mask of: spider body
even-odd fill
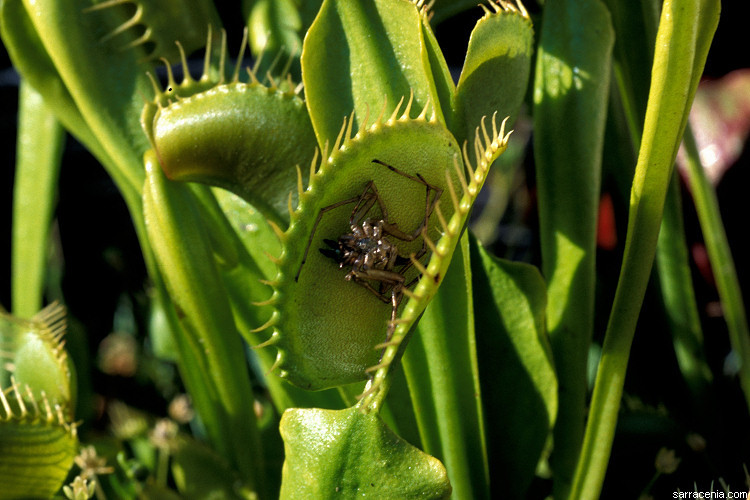
[[[320,252],[324,255],[333,259],[339,263],[340,267],[351,266],[355,268],[372,269],[392,269],[398,256],[398,248],[387,239],[382,229],[382,221],[367,219],[360,226],[354,225],[350,226],[351,232],[340,236],[338,241],[323,240],[331,249],[320,248]]]
[[[336,241],[325,239],[324,243],[332,248],[321,248],[320,253],[338,262],[340,270],[346,267],[352,268],[343,278],[348,281],[354,281],[372,292],[383,302],[395,302],[397,308],[400,301],[405,278],[401,271],[395,271],[397,266],[403,266],[410,261],[398,254],[398,248],[390,242],[382,230],[382,220],[366,219],[361,226],[351,225],[351,233],[344,234]],[[378,289],[374,288],[370,282],[378,283]]]

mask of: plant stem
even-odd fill
[[[728,327],[731,347],[740,358],[740,382],[750,409],[750,334],[741,290],[739,284],[735,267],[721,218],[717,196],[707,177],[700,161],[698,148],[691,130],[688,126],[684,139],[688,177],[709,257]]]
[[[19,317],[31,317],[41,309],[43,296],[48,250],[50,224],[56,203],[56,187],[66,133],[38,92],[22,79],[19,90],[19,119],[17,157],[13,202],[12,265],[12,312]]]
[[[665,198],[678,146],[686,125],[688,113],[714,32],[718,23],[719,4],[718,0],[696,0],[676,2],[665,0],[657,36],[652,77],[643,135],[632,189],[628,229],[620,277],[604,341],[601,360],[597,374],[583,446],[569,498],[599,498],[614,438],[617,418],[631,346],[640,309],[652,267]]]

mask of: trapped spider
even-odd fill
[[[403,297],[403,290],[410,287],[418,280],[419,275],[407,283],[405,273],[413,265],[413,261],[421,259],[427,250],[424,240],[421,249],[409,257],[400,255],[397,247],[392,240],[400,240],[406,242],[414,241],[424,230],[438,200],[442,193],[442,189],[429,183],[418,173],[414,177],[380,160],[374,159],[373,163],[383,165],[395,173],[426,186],[425,214],[422,223],[411,233],[407,233],[398,228],[396,223],[390,222],[387,210],[373,180],[369,181],[360,195],[337,202],[322,208],[315,221],[303,255],[302,261],[295,277],[297,281],[307,257],[317,227],[323,216],[329,211],[348,204],[355,203],[349,219],[350,232],[340,236],[337,241],[326,239],[322,240],[329,248],[318,249],[323,255],[332,259],[339,264],[339,268],[351,267],[343,279],[359,284],[371,292],[382,301],[391,304],[391,318],[385,342],[390,341],[395,325],[397,310]],[[367,217],[376,202],[380,210],[381,218]],[[431,190],[436,193],[430,200]]]

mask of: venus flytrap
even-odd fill
[[[28,321],[8,315],[0,308],[0,485],[0,498],[50,497],[59,490],[67,475],[77,451],[77,425],[73,419],[74,395],[74,375],[64,347],[65,311],[58,303],[44,309]]]
[[[231,308],[236,311],[239,297],[257,293],[243,289],[231,298],[215,294],[224,276],[235,275],[226,284],[261,278],[268,274],[243,257],[250,246],[219,230],[224,220],[207,191],[171,186],[157,167],[176,180],[191,180],[229,188],[259,208],[279,233],[284,247],[277,262],[283,274],[268,282],[278,289],[270,300],[250,296],[259,311],[273,305],[282,331],[289,324],[288,340],[279,340],[279,371],[302,386],[319,388],[372,377],[372,383],[356,410],[380,409],[390,378],[390,366],[402,353],[407,332],[437,289],[491,162],[505,149],[508,136],[493,116],[490,136],[483,121],[471,146],[474,160],[446,126],[445,112],[454,120],[454,89],[421,3],[378,2],[377,12],[388,21],[380,46],[362,46],[361,61],[397,40],[399,64],[408,73],[407,84],[392,86],[390,71],[395,67],[386,58],[372,68],[370,83],[379,82],[378,90],[354,83],[356,107],[334,142],[321,126],[331,119],[341,124],[332,106],[336,103],[348,116],[352,106],[332,96],[314,97],[326,84],[317,76],[341,66],[302,58],[308,85],[305,102],[323,154],[319,169],[311,158],[316,146],[302,101],[293,93],[261,85],[251,70],[249,83],[240,82],[239,64],[230,78],[225,78],[226,47],[216,60],[208,47],[202,76],[194,81],[186,70],[185,43],[176,45],[187,76],[178,84],[170,71],[163,90],[150,78],[156,95],[140,117],[152,150],[146,153],[144,209],[148,239],[159,271],[176,306],[179,359],[214,446],[228,456],[249,486],[258,487],[250,462],[261,453],[255,445],[249,455],[232,448],[223,431],[252,435],[218,413],[205,411],[211,386],[227,408],[236,407],[230,394],[240,395],[241,371],[225,377],[217,355],[231,366],[237,366],[215,332],[233,333]],[[301,335],[295,314],[308,308],[303,304],[284,304],[285,293],[305,297],[308,279],[323,276],[336,286],[348,285],[318,254],[305,265],[301,283],[291,283],[316,210],[345,193],[342,189],[358,192],[370,180],[383,191],[383,203],[394,216],[394,224],[405,229],[425,218],[424,188],[407,177],[425,179],[446,195],[443,205],[428,211],[423,230],[400,251],[402,260],[420,251],[429,257],[424,264],[412,257],[410,281],[422,276],[414,294],[404,287],[406,318],[386,321],[393,311],[367,294],[344,332],[366,333],[354,361],[338,376],[334,364],[326,367],[326,356],[340,357],[353,342],[330,342],[330,335],[306,340],[319,351],[295,347]],[[58,108],[73,129],[80,131],[128,192],[139,190],[139,176],[130,159],[144,151],[140,141],[127,149],[121,139],[132,136],[128,97],[104,104],[105,113],[89,117],[102,89],[87,91],[94,80],[89,72],[69,74],[72,61],[83,59],[89,47],[125,48],[129,54],[117,71],[139,82],[131,88],[142,98],[142,68],[156,56],[167,57],[175,53],[149,30],[128,35],[142,21],[148,27],[149,5],[139,10],[130,18],[114,22],[119,2],[106,2],[80,9],[87,21],[103,15],[109,21],[90,33],[75,32],[76,46],[52,53],[46,72],[57,78],[74,113]],[[338,3],[336,13],[351,16],[348,26],[372,29],[375,11],[354,4]],[[63,7],[59,5],[33,19],[44,44],[50,44],[63,25],[47,15]],[[322,376],[297,367],[294,357],[323,363]],[[334,2],[326,2],[316,26],[324,31]],[[371,103],[385,106],[371,125],[364,111]],[[338,231],[334,218],[320,225],[320,238]],[[310,45],[332,43],[329,33],[309,37]],[[206,241],[215,246],[218,269],[214,271]],[[309,180],[293,166],[312,164]],[[315,289],[322,296],[336,297],[328,285]],[[211,372],[215,381],[205,384],[195,376]],[[372,160],[395,167],[407,176],[398,176]],[[383,334],[389,329],[395,337],[383,345]],[[355,45],[365,37],[356,34],[348,40]],[[205,352],[195,348],[200,344],[213,346]],[[297,201],[298,210],[283,210]],[[290,189],[299,185],[296,201]],[[191,252],[174,253],[187,245]],[[300,187],[310,181],[310,193]],[[403,97],[412,96],[402,109]],[[278,228],[291,222],[285,233]],[[269,124],[279,129],[269,134]],[[334,143],[329,157],[327,143]],[[327,52],[310,49],[307,54]]]

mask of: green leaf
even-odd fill
[[[514,498],[523,498],[532,480],[543,449],[555,423],[558,410],[558,385],[549,342],[545,328],[546,286],[537,268],[531,265],[498,259],[488,253],[471,237],[471,257],[474,294],[474,308],[481,387],[487,424],[486,431],[493,496],[501,494]]]
[[[713,377],[703,350],[703,335],[693,286],[687,245],[685,237],[679,179],[678,175],[673,175],[668,192],[656,253],[656,260],[661,294],[672,333],[674,349],[681,372],[693,395],[696,402],[704,401]]]
[[[305,38],[301,60],[307,105],[320,148],[336,139],[344,118],[354,111],[353,126],[358,129],[366,119],[367,114],[377,115],[383,107],[386,115],[392,112],[401,99],[408,99],[412,92],[417,113],[430,103],[436,111],[439,121],[444,122],[440,104],[424,44],[421,15],[415,5],[405,0],[376,0],[372,1],[326,0]]]
[[[717,0],[695,0],[675,2],[668,0],[664,2],[656,42],[652,78],[642,140],[631,195],[627,237],[619,281],[606,332],[591,403],[584,442],[571,493],[574,498],[597,498],[600,493],[614,437],[616,420],[623,389],[623,384],[638,315],[652,266],[666,194],[676,153],[686,125],[689,110],[719,18],[720,4]]]
[[[599,0],[550,0],[545,3],[534,88],[534,150],[539,199],[540,235],[542,254],[542,270],[548,284],[547,323],[559,379],[560,401],[552,463],[555,473],[555,497],[564,498],[569,487],[583,437],[587,389],[586,378],[587,355],[593,332],[595,288],[595,249],[600,190],[602,154],[611,69],[611,55],[614,39],[608,11]]]
[[[477,23],[471,35],[465,60],[456,91],[455,115],[451,129],[460,143],[469,138],[484,116],[492,116],[496,111],[501,119],[510,116],[509,125],[514,123],[527,90],[530,72],[534,38],[533,26],[526,12],[504,6],[504,9],[497,5],[490,3],[496,12],[492,13],[485,8],[485,14]]]
[[[285,445],[285,458],[280,499],[357,498],[363,496],[387,499],[432,498],[449,498],[451,489],[445,469],[439,461],[407,443],[388,429],[376,413],[362,414],[357,406],[345,410],[295,409],[286,411],[282,417],[280,429]]]
[[[221,278],[215,265],[208,242],[207,231],[203,224],[196,200],[186,185],[168,181],[156,162],[154,152],[149,152],[145,159],[147,182],[144,188],[144,209],[149,239],[183,330],[174,336],[180,351],[180,370],[213,444],[219,453],[228,458],[251,487],[260,487],[262,482],[260,442],[253,405],[253,399],[243,348]]]
[[[139,61],[140,55],[134,51],[121,51],[122,46],[112,40],[108,43],[101,42],[102,37],[117,26],[119,21],[114,14],[107,12],[83,12],[91,4],[84,0],[24,0],[24,5],[39,37],[85,121],[114,163],[110,168],[117,169],[116,173],[109,171],[118,181],[127,183],[129,187],[140,189],[144,179],[141,158],[148,147],[148,141],[140,129],[139,118],[144,96],[149,95],[151,85],[144,71],[146,67]]]
[[[402,361],[403,368],[406,375],[423,446],[426,452],[438,458],[445,464],[456,498],[489,498],[489,472],[485,442],[485,433],[475,339],[474,312],[468,238],[465,234],[437,293],[421,318]]]
[[[13,202],[12,269],[12,310],[18,317],[30,317],[41,309],[45,282],[51,223],[56,202],[57,191],[56,187],[65,137],[64,131],[39,94],[26,81],[21,82],[19,97],[19,118]]]

